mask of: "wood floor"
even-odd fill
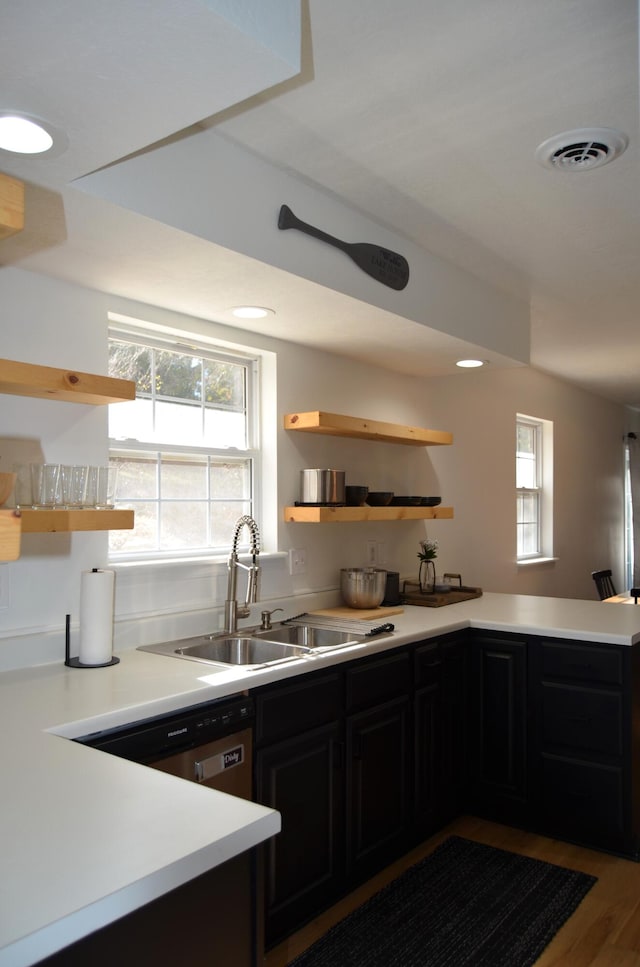
[[[462,817],[364,885],[268,953],[265,960],[265,967],[284,967],[336,923],[411,865],[429,853],[449,835],[454,834],[595,875],[598,881],[537,961],[535,967],[551,967],[556,964],[565,967],[640,967],[640,864],[471,817]]]

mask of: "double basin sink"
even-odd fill
[[[198,661],[225,665],[262,667],[280,662],[307,657],[324,650],[358,644],[366,640],[362,635],[307,625],[281,625],[268,630],[242,630],[236,633],[202,636],[143,646],[137,650]]]

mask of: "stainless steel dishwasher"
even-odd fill
[[[151,903],[92,936],[96,938],[96,950],[78,949],[78,964],[90,953],[92,965],[113,964],[113,952],[105,944],[108,930],[113,932],[113,944],[122,963],[123,947],[136,951],[136,964],[152,965],[184,963],[222,967],[257,967],[263,960],[262,895],[260,869],[260,849],[246,852]],[[252,733],[254,710],[252,698],[240,695],[200,705],[125,727],[92,734],[75,740],[97,749],[245,799],[252,799]],[[167,815],[168,836],[171,824],[180,822],[180,817]],[[68,957],[71,947],[61,953]]]

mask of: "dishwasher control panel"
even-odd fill
[[[224,699],[146,720],[125,727],[94,734],[75,740],[84,744],[136,762],[148,763],[173,753],[192,748],[252,726],[254,718],[254,702],[249,696]]]

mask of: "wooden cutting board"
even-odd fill
[[[366,609],[356,609],[345,606],[318,610],[309,613],[316,615],[346,619],[369,620],[374,620],[396,614],[400,614],[404,612],[404,608],[400,606],[396,607],[381,607]]]

